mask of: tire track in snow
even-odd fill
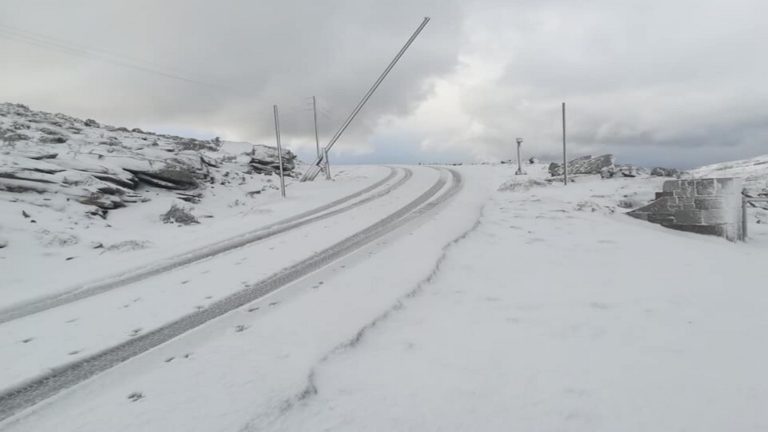
[[[384,235],[396,228],[453,197],[462,186],[461,174],[449,169],[453,181],[447,192],[430,202],[446,185],[447,180],[441,175],[436,183],[412,201],[370,226],[313,255],[306,259],[283,269],[272,275],[212,304],[207,308],[180,318],[161,327],[75,362],[54,369],[48,373],[0,393],[0,422],[90,378],[200,326],[211,320],[250,303],[336,261]]]
[[[310,370],[307,376],[305,387],[299,392],[281,403],[278,413],[264,424],[256,424],[254,420],[241,428],[238,432],[250,432],[262,429],[288,413],[300,403],[309,399],[319,393],[316,381],[317,370],[324,364],[331,361],[334,357],[355,348],[366,336],[369,332],[406,306],[406,302],[422,293],[426,287],[434,281],[438,274],[451,249],[467,238],[481,226],[484,213],[484,207],[482,207],[473,225],[458,236],[444,245],[438,258],[429,274],[415,285],[412,289],[398,298],[389,308],[359,329],[353,337],[339,344],[320,359]]]
[[[40,298],[0,311],[0,325],[7,322],[45,311],[153,277],[176,269],[274,236],[348,211],[379,198],[400,187],[412,177],[412,170],[405,168],[396,169],[389,167],[390,172],[385,178],[359,191],[319,207],[225,240],[201,247],[193,251],[167,258],[158,263],[131,269],[100,280],[75,286],[52,295]],[[386,188],[361,200],[329,212],[324,212],[379,188],[394,178],[399,169],[405,173],[400,180]]]

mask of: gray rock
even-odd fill
[[[42,136],[38,138],[38,142],[39,142],[43,144],[62,144],[67,142],[68,138],[60,135],[55,136],[51,136],[47,135],[46,136]]]
[[[568,162],[568,174],[601,174],[604,168],[610,168],[614,166],[615,158],[612,154],[608,154],[597,157],[586,156],[575,159]],[[552,162],[548,169],[551,176],[563,176],[563,168],[562,164]]]
[[[125,169],[137,177],[142,182],[157,187],[174,190],[186,190],[193,189],[198,187],[198,183],[193,172],[185,170],[180,167],[168,167],[152,171],[146,171],[131,169]]]
[[[111,210],[119,208],[125,207],[126,205],[120,198],[113,195],[108,195],[102,192],[95,192],[88,196],[83,198],[79,201],[81,204],[88,205],[92,205],[104,210]]]
[[[180,207],[175,204],[173,204],[169,210],[164,214],[162,216],[162,221],[165,223],[177,223],[183,225],[198,224],[199,222],[197,218],[192,214],[190,209]]]
[[[650,174],[654,176],[667,177],[674,177],[679,178],[681,174],[680,170],[671,168],[656,167],[652,169]]]
[[[98,122],[92,119],[86,119],[84,123],[85,126],[93,128],[100,128],[101,126]]]

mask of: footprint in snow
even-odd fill
[[[136,336],[140,333],[142,332],[142,328],[135,328],[137,329],[133,329],[130,336],[132,337]]]
[[[270,305],[268,306],[273,307],[279,304],[279,302],[272,302],[268,304]]]
[[[249,327],[246,325],[240,324],[242,325],[238,325],[235,327],[235,331],[239,333],[244,331]]]
[[[67,354],[71,356],[74,355],[75,355],[81,352],[81,350],[75,350],[70,352]]]
[[[252,307],[247,309],[248,312],[252,312],[256,311],[260,309],[257,305],[256,307]]]
[[[31,337],[29,338],[28,338],[21,340],[21,343],[26,344],[32,341],[33,340],[35,339]]]

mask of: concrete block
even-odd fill
[[[724,207],[724,203],[722,199],[712,198],[695,198],[694,200],[695,208],[702,210],[718,209],[722,209]]]
[[[717,187],[717,183],[715,179],[700,179],[696,181],[696,190],[695,192],[697,196],[712,196],[716,195]]]
[[[671,180],[664,182],[663,191],[657,194],[657,199],[648,205],[627,213],[631,216],[674,229],[698,233],[722,236],[732,241],[743,239],[743,231],[741,223],[741,199],[742,184],[740,180],[731,178],[719,179]]]

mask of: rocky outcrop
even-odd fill
[[[614,165],[603,168],[600,173],[602,178],[610,178],[619,177],[632,178],[637,177],[640,175],[648,175],[648,170],[644,168],[635,166],[630,164],[623,164],[621,165]]]
[[[653,176],[666,177],[672,177],[679,178],[682,174],[680,170],[672,168],[655,167],[651,170],[650,174]]]
[[[136,128],[105,126],[91,119],[85,121],[64,115],[34,111],[23,105],[0,103],[0,190],[18,193],[60,193],[86,205],[106,210],[113,210],[144,199],[141,194],[142,186],[180,191],[191,191],[200,189],[202,185],[217,182],[217,177],[225,184],[232,178],[231,173],[272,174],[279,170],[277,150],[267,146],[249,146],[247,155],[238,145],[235,151],[223,150],[224,144],[220,139],[204,140],[157,134]],[[296,155],[287,150],[282,154],[285,174],[291,176],[296,166]]]
[[[575,159],[568,162],[568,174],[601,174],[603,169],[613,167],[615,162],[615,157],[611,154],[607,154],[598,157],[586,156]],[[555,163],[554,162],[549,165],[549,172],[551,176],[563,176],[563,164]]]
[[[277,149],[275,148],[262,145],[254,145],[249,164],[254,173],[271,175],[279,173],[279,161]],[[295,168],[296,155],[289,150],[284,150],[282,155],[283,169],[286,174],[291,175]]]

